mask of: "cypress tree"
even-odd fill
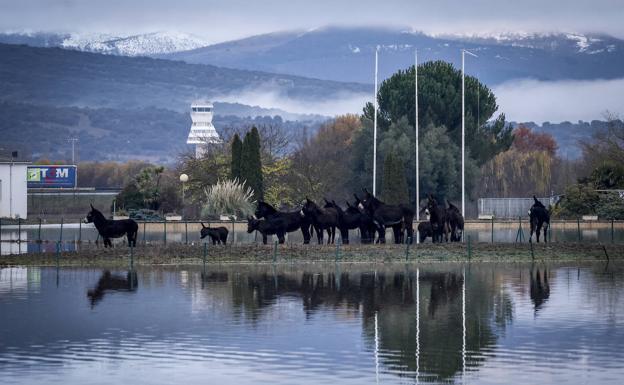
[[[242,154],[243,150],[243,144],[238,134],[235,134],[231,146],[231,157],[232,155],[231,164],[231,171],[230,176],[232,180],[237,179],[242,180],[241,171]]]
[[[254,192],[254,200],[262,199],[263,195],[263,181],[261,160],[260,151],[260,138],[259,133],[256,127],[252,127],[252,130],[247,133],[243,141],[241,163],[241,179],[245,181],[246,185],[250,187]]]
[[[409,196],[407,182],[405,174],[405,167],[399,158],[390,153],[385,156],[382,184],[382,195],[381,199],[388,204],[405,204],[409,203]]]

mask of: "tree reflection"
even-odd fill
[[[461,372],[463,368],[463,311],[466,318],[466,350],[470,352],[468,366],[477,366],[485,359],[478,352],[494,344],[497,339],[497,327],[504,328],[512,319],[511,297],[501,290],[503,279],[492,271],[481,270],[470,272],[466,284],[466,308],[462,308],[462,290],[465,278],[460,271],[425,271],[420,273],[419,303],[420,309],[419,362],[416,362],[416,273],[411,271],[367,271],[342,273],[338,271],[275,273],[236,275],[231,280],[233,304],[254,323],[280,296],[300,297],[307,318],[324,308],[350,309],[359,313],[363,323],[363,330],[370,347],[374,348],[375,332],[375,314],[377,312],[379,347],[382,351],[393,351],[391,355],[381,355],[380,359],[389,370],[404,373],[415,373],[418,368],[434,379],[449,379]]]
[[[132,292],[136,291],[138,284],[138,279],[135,271],[128,271],[125,276],[112,274],[108,270],[103,272],[96,285],[95,288],[88,290],[87,293],[92,308],[103,299],[106,293],[110,291],[119,291]]]

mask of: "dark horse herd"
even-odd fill
[[[305,244],[309,244],[313,234],[316,233],[318,244],[324,243],[324,234],[327,233],[328,238],[327,243],[334,243],[337,229],[340,233],[340,238],[343,244],[349,244],[349,230],[359,229],[361,243],[385,243],[386,230],[391,227],[395,244],[414,242],[414,233],[413,224],[415,212],[408,204],[391,205],[383,202],[364,189],[362,197],[354,194],[355,202],[347,202],[344,208],[332,200],[324,199],[325,203],[321,206],[306,197],[301,209],[293,212],[282,212],[265,202],[259,200],[254,217],[248,217],[248,233],[256,231],[261,232],[265,245],[269,235],[276,235],[280,243],[284,243],[286,233],[301,230]],[[427,237],[432,237],[433,242],[450,241],[461,241],[464,224],[463,218],[457,207],[448,202],[448,207],[440,206],[430,194],[427,206],[421,211],[429,215],[430,220],[419,224],[418,229],[420,242],[424,241]]]
[[[354,194],[354,203],[347,201],[344,209],[334,201],[324,199],[325,203],[321,206],[306,198],[299,210],[288,212],[279,211],[262,200],[258,201],[254,217],[248,217],[247,233],[259,232],[262,236],[263,243],[267,244],[269,236],[276,235],[280,244],[284,243],[286,234],[301,230],[305,244],[309,244],[315,232],[319,244],[324,244],[324,234],[327,233],[327,243],[334,243],[337,229],[340,233],[340,238],[343,244],[349,244],[349,230],[359,229],[361,244],[385,243],[386,229],[391,227],[395,244],[414,242],[414,232],[413,225],[415,210],[407,204],[390,205],[385,203],[364,189],[362,197]],[[420,210],[430,220],[418,223],[418,236],[421,243],[431,236],[433,243],[448,242],[459,242],[463,239],[464,219],[459,209],[448,200],[446,205],[439,205],[434,197],[430,194],[425,207]],[[94,224],[103,240],[105,247],[112,246],[111,238],[126,236],[130,246],[136,246],[138,226],[133,219],[117,220],[106,219],[102,213],[91,206],[91,210],[85,218],[85,222]],[[550,220],[549,210],[534,196],[534,204],[529,210],[531,237],[535,232],[538,243],[542,229],[545,243]],[[209,236],[214,244],[227,244],[228,230],[224,227],[206,227],[202,222],[201,239]]]

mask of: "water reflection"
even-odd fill
[[[572,382],[591,369],[597,383],[616,383],[623,373],[622,363],[624,273],[620,264],[611,264],[606,274],[603,265],[450,264],[406,265],[209,266],[205,272],[200,268],[142,268],[137,272],[78,269],[61,269],[58,289],[54,284],[56,269],[42,269],[36,273],[0,270],[0,369],[12,383],[45,383],[57,378],[66,383],[119,382],[138,370],[149,370],[152,376],[133,376],[133,383],[149,383],[175,370],[185,383],[203,383],[207,376],[219,383],[317,383],[494,382]]]
[[[94,288],[87,291],[87,296],[90,301],[91,307],[93,307],[104,298],[105,294],[109,292],[133,292],[137,290],[138,284],[138,279],[135,271],[128,271],[125,276],[117,275],[113,275],[110,271],[106,270],[102,274]]]
[[[530,296],[535,308],[536,315],[538,311],[550,296],[550,287],[548,279],[548,272],[545,268],[543,271],[543,280],[541,275],[539,267],[534,273],[534,269],[532,265],[530,272]]]

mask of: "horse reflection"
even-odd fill
[[[546,269],[543,272],[543,279],[538,268],[534,275],[533,268],[531,268],[530,273],[530,297],[534,305],[535,311],[536,312],[539,310],[549,297],[550,293],[550,288],[548,278],[548,273]]]
[[[444,305],[458,296],[461,290],[463,281],[463,276],[453,273],[441,273],[439,274],[432,274],[428,277],[431,281],[431,286],[430,301],[428,310],[431,317],[435,317],[435,313],[439,306]]]
[[[121,291],[134,292],[136,289],[139,282],[135,271],[128,271],[125,277],[118,275],[114,275],[109,271],[104,271],[95,288],[87,291],[87,296],[90,300],[92,309],[98,302],[102,300],[107,291]]]

